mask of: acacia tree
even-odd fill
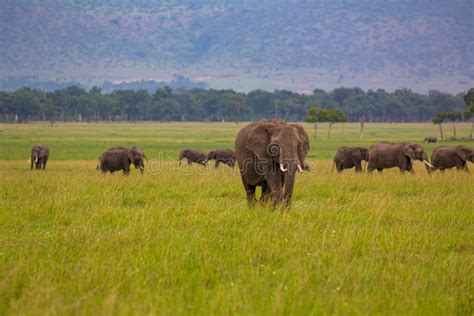
[[[461,112],[457,112],[453,111],[454,112],[448,112],[446,116],[448,120],[452,122],[453,131],[454,137],[454,139],[457,139],[457,136],[455,123],[462,120],[463,116]]]
[[[317,137],[317,133],[318,123],[326,121],[325,113],[326,111],[318,106],[312,106],[308,109],[308,113],[306,117],[305,116],[305,121],[310,123],[314,123],[314,129],[315,127],[314,135],[315,140]]]
[[[432,121],[432,123],[437,125],[439,126],[440,136],[440,137],[443,142],[444,138],[444,135],[442,125],[446,118],[446,113],[442,112],[438,112],[433,116]]]
[[[346,115],[342,110],[338,109],[329,109],[324,111],[326,111],[325,117],[327,119],[325,120],[329,122],[328,131],[328,139],[330,138],[331,128],[333,124],[341,122],[345,122],[347,121],[347,117]]]
[[[360,118],[359,120],[360,126],[360,139],[363,139],[364,137],[364,126],[365,122],[364,118]]]

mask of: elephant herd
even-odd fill
[[[361,147],[342,147],[337,150],[333,160],[333,170],[335,165],[338,172],[355,167],[356,172],[362,172],[362,161],[365,161],[367,165],[367,171],[370,173],[377,169],[380,172],[387,168],[398,167],[402,174],[407,171],[413,173],[413,162],[418,160],[424,163],[428,174],[438,169],[442,172],[447,169],[456,167],[459,170],[464,170],[468,172],[467,161],[474,162],[474,149],[468,148],[462,145],[453,147],[444,146],[440,146],[434,149],[431,158],[431,162],[428,161],[428,156],[423,147],[417,144],[380,142],[371,146],[369,149]]]
[[[258,202],[269,203],[274,207],[281,205],[289,209],[292,197],[296,173],[311,170],[305,160],[310,148],[308,135],[302,126],[298,124],[290,124],[280,120],[261,120],[249,124],[242,128],[237,134],[234,147],[235,151],[228,149],[220,149],[205,153],[201,150],[185,149],[179,153],[179,166],[185,159],[189,165],[193,163],[205,166],[211,160],[215,160],[215,167],[224,164],[234,168],[236,161],[239,168],[242,183],[250,206],[256,203],[256,188],[261,187],[261,196]],[[367,170],[370,174],[376,169],[379,173],[388,168],[398,167],[402,174],[407,171],[413,174],[413,161],[418,160],[424,163],[428,173],[438,169],[442,171],[453,167],[467,171],[467,161],[474,162],[474,150],[463,146],[450,147],[444,146],[435,148],[429,162],[427,153],[422,146],[418,144],[379,142],[369,148],[359,147],[341,147],[337,150],[333,160],[333,166],[338,172],[355,167],[356,172],[363,172],[362,161],[367,165]],[[130,148],[118,146],[107,149],[99,158],[97,169],[104,173],[122,170],[124,174],[129,175],[131,163],[143,173],[145,168],[144,160],[148,159],[142,149],[134,146]],[[35,164],[36,169],[45,169],[49,156],[49,148],[44,145],[35,145],[31,151],[31,170]]]

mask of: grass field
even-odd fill
[[[366,124],[366,139],[359,141],[358,124],[335,124],[331,140],[326,139],[327,125],[320,126],[318,141],[312,140],[309,158],[314,171],[297,175],[292,210],[288,212],[276,212],[260,207],[248,209],[238,173],[226,167],[216,170],[195,166],[178,168],[176,160],[180,149],[188,146],[207,150],[232,147],[236,133],[244,124],[163,123],[129,124],[68,124],[60,122],[55,128],[42,123],[0,126],[0,314],[219,314],[404,314],[473,315],[474,308],[474,173],[450,171],[428,177],[421,162],[415,162],[415,175],[400,176],[396,169],[388,170],[382,175],[355,175],[353,170],[336,175],[330,172],[333,152],[341,145],[369,145],[379,140],[421,142],[425,136],[437,136],[438,128],[431,124]],[[135,145],[142,147],[150,159],[143,177],[135,169],[128,178],[119,173],[102,175],[95,170],[98,156],[111,145]],[[50,161],[45,172],[30,171],[27,162],[31,146],[37,143],[49,144]],[[458,124],[458,136],[468,136],[470,126]],[[430,155],[435,145],[425,145]],[[445,133],[450,137],[451,129],[446,126]],[[313,126],[305,125],[310,134]]]

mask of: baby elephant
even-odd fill
[[[425,137],[424,140],[424,142],[429,143],[436,143],[437,141],[437,137],[427,136],[429,137]]]
[[[45,145],[36,145],[32,147],[30,159],[29,158],[28,163],[31,163],[31,169],[32,171],[34,165],[35,165],[35,169],[45,169],[49,156],[49,148]]]
[[[467,161],[470,161],[474,163],[474,150],[461,145],[461,146],[452,147],[444,146],[438,147],[434,149],[431,158],[431,162],[432,166],[431,171],[439,169],[443,173],[445,169],[449,169],[455,167],[459,170],[463,170],[468,171],[467,165]]]
[[[216,150],[209,152],[207,156],[207,160],[215,160],[215,168],[218,168],[219,164],[223,163],[233,168],[235,165],[236,157],[235,152],[229,149],[222,149],[220,150]]]
[[[145,153],[141,149],[134,146],[130,149],[120,146],[110,148],[102,154],[99,158],[99,164],[98,168],[105,174],[108,170],[112,173],[119,170],[123,170],[124,175],[128,175],[130,172],[130,164],[134,164],[135,168],[139,168],[143,175],[144,169],[144,158],[146,158]]]
[[[347,147],[343,146],[343,147],[338,148],[334,157],[333,161],[332,172],[335,165],[338,172],[342,172],[345,169],[349,169],[355,167],[356,172],[362,172],[361,160],[368,161],[368,149],[361,147]]]
[[[206,155],[203,151],[199,150],[189,149],[185,149],[180,152],[179,157],[179,165],[181,166],[183,158],[184,160],[185,158],[190,166],[193,162],[201,165],[206,166],[207,162],[207,157]]]

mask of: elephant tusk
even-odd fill
[[[423,160],[423,162],[427,165],[432,168],[433,168],[435,167],[426,160]]]
[[[298,170],[300,173],[304,171],[303,170],[300,164],[297,165]]]
[[[285,169],[283,166],[283,164],[280,164],[280,170],[283,172],[285,172],[289,169]]]
[[[35,161],[36,164],[38,160],[38,156],[36,156]]]
[[[144,167],[143,166],[139,166],[140,170],[144,171]]]

